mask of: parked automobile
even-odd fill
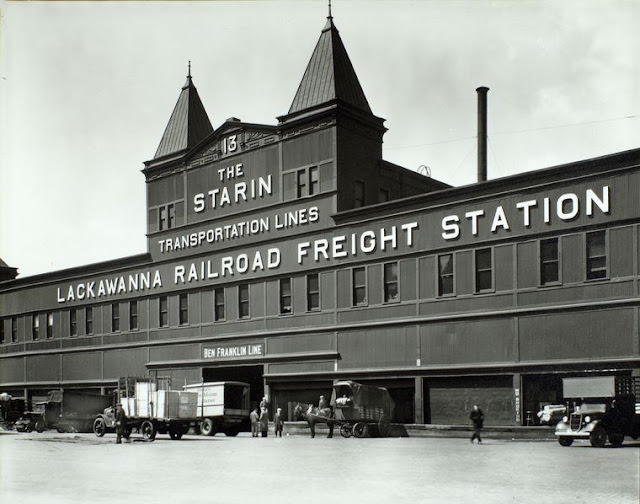
[[[538,420],[541,425],[555,425],[566,415],[567,409],[565,405],[559,404],[550,404],[544,406],[537,414]]]

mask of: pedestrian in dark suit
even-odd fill
[[[124,434],[126,425],[126,416],[123,408],[120,402],[116,406],[115,420],[116,432],[117,437],[116,438],[116,444],[121,444],[121,439]]]
[[[268,433],[268,411],[266,407],[263,407],[260,414],[259,422],[261,434],[262,437],[267,437]]]
[[[482,411],[477,404],[475,404],[470,414],[470,418],[473,424],[473,434],[471,438],[472,443],[477,437],[478,443],[482,442],[480,433],[483,426],[484,416]]]
[[[283,425],[282,408],[277,408],[277,410],[274,416],[274,426],[275,436],[278,437],[282,437],[283,427]]]

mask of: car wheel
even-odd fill
[[[568,447],[572,445],[574,440],[572,438],[560,437],[558,440],[559,444],[564,447]]]
[[[601,448],[605,446],[607,438],[607,433],[605,429],[600,426],[596,426],[593,430],[590,435],[590,441],[592,446],[595,447]]]

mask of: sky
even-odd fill
[[[0,257],[23,277],[146,252],[145,187],[142,164],[153,157],[187,74],[189,60],[194,83],[215,129],[231,116],[249,122],[273,125],[287,112],[329,13],[326,0],[293,1],[103,2],[28,2],[0,0]],[[434,178],[456,186],[474,183],[476,175],[477,86],[488,86],[488,178],[492,179],[640,147],[640,2],[635,0],[566,1],[332,0],[334,21],[374,114],[386,119],[383,158],[412,170],[426,165]]]

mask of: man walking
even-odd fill
[[[116,444],[121,444],[122,440],[122,436],[124,435],[126,424],[126,416],[122,404],[118,402],[116,406],[115,421],[117,438],[116,436]]]
[[[480,433],[483,426],[484,416],[482,411],[477,404],[474,404],[473,409],[470,414],[470,418],[473,424],[473,434],[471,438],[471,444],[477,437],[478,443],[482,442]]]
[[[273,421],[274,423],[275,436],[278,437],[282,437],[283,427],[283,423],[282,408],[277,408]]]

